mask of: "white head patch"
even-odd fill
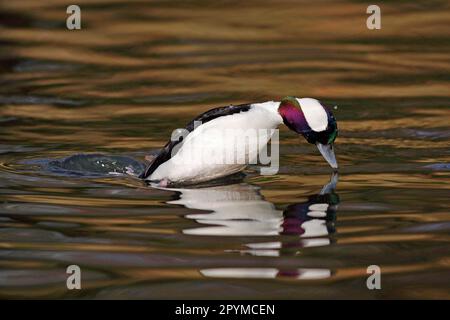
[[[299,103],[306,120],[311,129],[317,132],[320,132],[326,130],[328,123],[328,117],[324,107],[320,104],[318,100],[311,98],[296,98]]]

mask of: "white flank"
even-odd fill
[[[311,98],[297,98],[298,101],[308,124],[313,131],[320,132],[326,130],[328,123],[327,113],[323,107],[318,100]]]

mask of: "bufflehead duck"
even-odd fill
[[[152,160],[140,177],[148,181],[157,183],[161,186],[199,183],[227,176],[242,171],[250,163],[254,163],[258,153],[267,145],[273,134],[273,130],[269,133],[258,137],[258,142],[247,140],[242,134],[242,130],[268,130],[275,129],[283,122],[288,128],[304,137],[308,143],[315,144],[325,159],[334,170],[338,168],[333,148],[333,144],[338,132],[336,120],[330,110],[315,99],[305,98],[286,97],[280,102],[272,101],[215,108],[200,115],[190,122],[178,135],[173,133],[172,138]],[[212,154],[229,154],[230,150],[236,152],[236,143],[240,140],[246,140],[244,161],[222,162],[211,159]],[[225,141],[218,139],[220,133],[226,137]],[[247,145],[256,142],[257,146]]]

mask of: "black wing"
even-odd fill
[[[220,107],[212,109],[200,115],[187,124],[185,129],[191,132],[194,130],[194,123],[197,122],[205,123],[215,119],[219,117],[247,111],[251,108],[251,104],[240,104],[242,105]],[[184,137],[180,137],[179,140],[166,142],[166,144],[153,161],[140,176],[140,178],[144,179],[151,175],[160,165],[170,159],[172,155],[172,151],[175,146],[182,142],[183,138]]]

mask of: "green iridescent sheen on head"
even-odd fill
[[[330,135],[328,139],[328,144],[330,144],[334,142],[337,136],[338,132],[337,127]]]

